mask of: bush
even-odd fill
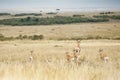
[[[21,38],[26,39],[28,39],[28,37],[29,36],[25,35]]]
[[[84,15],[73,15],[73,17],[82,17],[86,15]]]
[[[81,37],[72,37],[71,40],[83,40],[85,38]]]
[[[3,41],[4,37],[1,33],[0,36],[0,40]]]
[[[45,13],[48,14],[58,14],[54,12],[48,12],[50,13]]]
[[[0,33],[0,38],[4,38],[5,37],[1,34]]]
[[[95,37],[95,39],[102,39],[102,37],[98,35],[98,36]]]
[[[26,21],[30,21],[31,19],[31,17],[27,17],[26,20]]]
[[[107,18],[120,20],[120,15],[111,15],[113,16],[105,15],[95,15],[92,17],[97,18],[105,18],[103,19]]]
[[[44,39],[44,36],[42,35],[35,35],[31,36],[23,35],[20,34],[17,38],[16,36],[16,39],[20,39],[21,40],[25,39],[38,40]]]
[[[97,18],[110,18],[110,16],[106,15],[95,15],[92,17]]]
[[[86,36],[86,40],[92,39],[96,39],[92,36],[88,36],[87,38]]]
[[[113,14],[115,12],[102,12],[99,14]]]
[[[38,16],[42,16],[42,14],[40,13],[22,13],[20,14],[16,14],[13,16],[27,16],[31,15]]]
[[[5,37],[4,35],[0,34],[0,41],[12,40],[14,40],[14,38],[12,37]]]
[[[116,19],[120,20],[120,15],[115,15],[111,16],[111,19]]]
[[[31,36],[23,35],[20,34],[19,36],[15,37],[4,37],[1,33],[0,36],[0,41],[13,40],[18,39],[22,40],[25,39],[36,40],[40,40],[44,39],[44,36],[42,35],[35,35]]]
[[[40,40],[44,38],[43,35],[33,35],[32,38],[32,40]]]
[[[7,15],[12,15],[9,13],[0,13],[0,16]]]

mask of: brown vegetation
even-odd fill
[[[93,40],[89,41],[82,41],[81,46],[82,50],[81,52],[81,56],[80,61],[81,59],[81,64],[79,65],[77,65],[73,63],[68,64],[66,61],[65,56],[65,54],[64,54],[66,50],[70,52],[71,52],[73,48],[76,44],[75,45],[75,41],[30,41],[14,41],[8,42],[10,41],[0,42],[0,64],[1,62],[0,69],[0,79],[3,80],[24,80],[33,80],[37,79],[44,80],[76,80],[80,79],[85,80],[119,80],[120,76],[119,78],[120,63],[119,65],[120,59],[119,60],[120,54],[119,55],[120,50],[120,41],[100,40],[94,41],[96,40]],[[98,55],[95,54],[99,52],[98,51],[99,48],[103,48],[105,49],[105,53],[111,57],[111,62],[106,64],[103,62],[101,60]],[[32,53],[33,59],[33,60],[31,63],[29,60],[30,56],[30,52],[31,50],[35,52]],[[53,47],[56,45],[63,46],[61,47]]]

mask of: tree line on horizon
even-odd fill
[[[87,17],[77,17],[71,16],[73,17],[69,16],[55,16],[53,17],[40,17],[42,18],[38,17],[40,18],[36,17],[32,17],[20,18],[14,18],[8,19],[0,20],[0,24],[3,25],[8,25],[17,26],[32,25],[44,25],[59,24],[65,24],[76,23],[80,23],[95,22],[107,22],[110,20],[108,19],[103,19],[105,18],[101,19],[103,18],[100,19]]]

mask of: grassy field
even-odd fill
[[[26,36],[35,35],[43,35],[45,39],[51,39],[55,40],[56,38],[56,40],[63,39],[78,38],[94,37],[99,36],[105,38],[115,38],[120,37],[120,23],[118,22],[107,22],[103,23],[88,23],[74,24],[58,25],[48,25],[32,26],[21,26],[23,27],[17,26],[9,26],[1,25],[0,28],[0,34],[3,34],[4,36],[11,37],[16,37],[20,35],[28,35]]]
[[[50,40],[38,41],[29,41],[23,40],[25,41],[8,41],[0,42],[0,80],[46,80],[92,80],[119,80],[120,78],[120,53],[120,41],[118,40],[85,40],[81,41],[81,50],[82,48],[81,55],[81,64],[77,65],[73,63],[67,63],[65,57],[65,52],[67,51],[71,53],[72,55],[72,50],[76,45],[76,41],[54,41]],[[104,53],[108,55],[110,59],[110,61],[109,63],[105,63],[102,61],[97,53],[98,53],[99,48],[103,48],[104,49]],[[33,60],[31,63],[29,59],[30,55],[30,51],[33,51]]]
[[[5,37],[13,37],[13,38],[17,37],[21,35],[24,36],[24,35],[28,36],[41,35],[45,38],[37,40],[24,39],[20,40],[21,39],[17,39],[2,41],[0,41],[0,80],[119,80],[120,78],[120,21],[118,20],[111,20],[111,18],[109,22],[91,23],[86,23],[66,24],[62,25],[64,24],[56,25],[58,24],[50,25],[40,25],[20,26],[0,25],[0,39],[2,34]],[[83,39],[81,42],[81,51],[80,64],[71,63],[67,63],[65,53],[68,52],[72,55],[72,51],[73,49],[76,45],[76,40],[73,39],[80,39],[78,38]],[[61,13],[55,14],[58,16],[71,16],[74,14],[79,15],[77,14],[83,15],[83,14],[87,17],[91,17],[94,15],[99,15],[99,13],[73,13],[67,12],[69,13]],[[98,54],[98,52],[101,47],[104,51],[104,52],[110,59],[109,63],[104,63],[100,58]],[[17,18],[25,18],[29,16],[18,16],[8,15],[6,16],[0,16],[0,20],[6,19]],[[51,17],[56,16],[54,15],[48,15],[44,13],[42,16],[36,16],[39,17]],[[32,61],[30,61],[30,56],[34,57]],[[114,14],[119,15],[119,11]],[[100,37],[99,40],[95,38]],[[34,53],[31,55],[31,51]],[[86,37],[87,39],[86,41],[85,39]],[[111,15],[113,14],[108,14]],[[92,38],[94,39],[89,39]]]
[[[25,13],[10,15],[9,16],[13,17],[8,19],[4,18],[3,20],[0,20],[0,24],[2,25],[6,25],[19,26],[23,26],[38,25],[46,25],[61,24],[65,24],[80,23],[95,23],[106,22],[119,21],[120,19],[120,17],[119,12],[100,12],[98,13],[92,13],[92,17],[89,13],[89,15],[85,14],[81,14],[80,12],[79,14],[73,13],[75,14],[71,13],[71,15],[65,15],[64,13],[64,15],[61,13],[57,14],[59,13],[46,13],[46,16],[42,15],[42,13],[27,13],[27,14]],[[4,14],[4,12],[1,16],[5,16],[7,15],[2,15]],[[53,16],[48,16],[51,15]],[[6,14],[8,14],[7,12]],[[23,18],[24,17],[26,18]]]

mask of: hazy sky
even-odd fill
[[[60,9],[69,8],[74,8],[72,9],[77,8],[77,9],[80,8],[116,8],[120,9],[120,0],[0,0],[0,10],[15,10],[19,9],[23,10],[32,9],[38,9],[42,8],[40,9],[47,8],[62,8]]]

